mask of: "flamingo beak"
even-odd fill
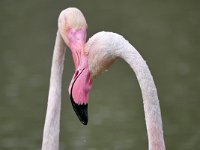
[[[71,102],[74,110],[80,121],[85,125],[87,125],[88,121],[88,106],[89,92],[91,88],[92,82],[91,76],[88,67],[88,57],[87,53],[84,52],[84,48],[86,39],[86,28],[77,29],[71,28],[70,27],[67,31],[67,40],[69,44],[68,46],[70,47],[72,54],[76,70],[71,81],[69,88],[69,93]]]
[[[87,125],[88,121],[88,104],[77,104],[75,103],[71,92],[70,94],[70,99],[74,110],[79,119],[82,124]]]
[[[87,125],[88,121],[88,104],[89,94],[92,84],[92,80],[90,74],[90,73],[87,67],[82,68],[84,69],[77,69],[74,75],[69,88],[69,92],[70,98],[73,108],[81,123],[82,123],[85,125]]]

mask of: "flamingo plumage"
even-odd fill
[[[47,111],[44,128],[42,150],[58,150],[59,146],[60,115],[61,97],[61,86],[64,63],[65,50],[66,44],[71,50],[71,51],[75,66],[75,72],[70,83],[69,89],[68,89],[72,105],[80,121],[85,125],[88,123],[88,114],[87,110],[89,97],[89,93],[93,83],[93,80],[103,71],[111,66],[117,58],[122,58],[127,62],[135,73],[141,89],[143,100],[144,108],[148,139],[149,150],[165,150],[165,144],[164,140],[160,106],[156,87],[152,76],[146,62],[135,48],[122,36],[118,34],[110,32],[101,32],[97,33],[90,38],[86,44],[87,24],[82,12],[76,8],[67,8],[61,12],[58,21],[58,30],[54,50],[51,72],[49,93]]]

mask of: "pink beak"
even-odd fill
[[[89,93],[92,86],[92,81],[88,66],[88,56],[83,52],[86,40],[86,31],[85,29],[73,30],[75,29],[70,29],[67,31],[67,35],[69,40],[69,46],[71,50],[75,66],[75,72],[71,81],[69,88],[69,93],[72,105],[75,112],[81,122],[85,125],[87,125],[88,121],[88,107]]]

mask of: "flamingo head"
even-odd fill
[[[68,90],[73,108],[80,121],[85,125],[88,123],[88,109],[87,111],[88,105],[89,94],[92,84],[92,80],[88,67],[88,52],[85,51],[86,36],[87,24],[85,19],[81,11],[76,8],[68,8],[64,10],[63,10],[60,15],[58,21],[58,29],[64,41],[71,50],[72,55],[75,66],[75,72],[73,76]]]

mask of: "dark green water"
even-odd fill
[[[113,0],[63,1],[45,0],[41,1],[37,0],[0,0],[0,7],[0,107],[0,150],[31,150],[40,149],[41,145],[43,125],[45,116],[48,91],[51,62],[54,43],[57,27],[57,18],[61,10],[67,7],[74,6],[82,10],[86,17],[89,26],[88,35],[89,37],[95,33],[103,30],[116,32],[121,34],[127,39],[136,47],[146,60],[153,74],[158,90],[162,113],[166,145],[168,150],[195,150],[200,149],[200,111],[199,107],[200,103],[200,71],[199,67],[200,61],[200,47],[199,43],[200,37],[200,2],[196,0],[184,1],[179,0],[162,2],[158,0],[153,1],[141,0],[133,0],[119,1]],[[83,126],[78,120],[73,111],[69,100],[67,91],[70,80],[74,70],[71,57],[68,49],[66,60],[63,84],[63,90],[61,122],[60,149],[80,150],[133,150],[131,149],[143,150],[147,150],[147,138],[143,110],[141,93],[135,76],[127,64],[120,60],[112,66],[110,70],[95,80],[90,97],[89,112],[89,126]]]

